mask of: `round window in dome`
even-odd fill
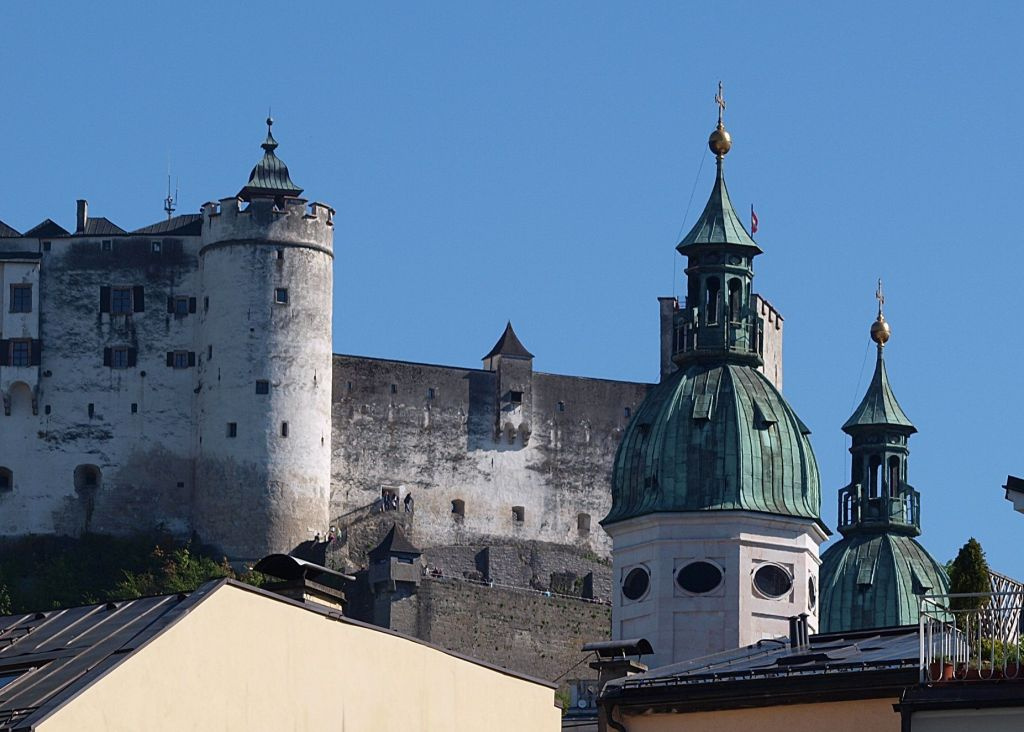
[[[628,572],[622,584],[622,590],[625,597],[631,600],[637,600],[645,595],[649,587],[649,574],[647,570],[637,566]]]
[[[812,575],[808,580],[808,605],[811,610],[815,610],[817,599],[817,590],[814,577]]]
[[[723,577],[721,569],[712,563],[705,561],[697,561],[688,564],[679,570],[676,577],[677,584],[684,590],[694,594],[703,594],[712,591],[721,584]]]
[[[770,598],[780,598],[791,590],[793,582],[788,572],[778,565],[770,564],[764,564],[754,574],[753,580],[755,588],[763,595]]]

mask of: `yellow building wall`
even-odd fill
[[[411,640],[345,623],[227,584],[220,587],[170,628],[41,723],[41,732],[199,730],[208,731],[302,730],[359,732],[384,730],[439,730],[501,732],[507,730],[559,730],[561,714],[554,704],[554,690],[465,661]]]
[[[900,732],[901,716],[892,709],[897,698],[881,698],[855,701],[761,707],[754,709],[730,710],[676,714],[628,715],[622,717],[616,711],[616,720],[622,720],[629,732],[659,732],[664,730],[697,732]]]

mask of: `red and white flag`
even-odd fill
[[[752,205],[750,213],[751,219],[751,235],[755,234],[758,229],[758,218],[756,214]]]

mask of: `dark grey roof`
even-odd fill
[[[0,252],[0,260],[12,261],[27,260],[38,260],[42,258],[42,255],[38,252]]]
[[[755,254],[762,252],[744,227],[731,202],[724,179],[723,160],[718,160],[716,179],[710,197],[702,214],[690,231],[677,246],[677,250],[685,254],[690,247],[712,244],[730,244],[747,247],[755,250]]]
[[[515,333],[509,320],[503,333],[491,350],[482,358],[487,359],[497,355],[507,356],[519,358],[534,358],[533,354],[528,351],[523,345]]]
[[[21,235],[18,231],[1,220],[0,221],[0,238],[5,238],[20,237]]]
[[[75,233],[79,236],[107,236],[124,235],[128,233],[105,217],[91,217],[86,222],[84,231]]]
[[[395,523],[378,546],[373,549],[369,552],[369,557],[386,556],[394,553],[401,554],[412,554],[417,556],[422,554],[421,550],[414,545],[408,538],[400,525]]]
[[[201,235],[201,214],[184,214],[135,230],[132,234],[150,235],[163,234],[177,234],[182,236]]]
[[[255,571],[285,580],[314,579],[323,574],[351,580],[356,578],[331,569],[297,557],[285,554],[272,554],[263,558],[253,567]]]
[[[25,233],[24,236],[29,238],[64,237],[70,236],[69,232],[48,218]]]
[[[812,635],[807,646],[798,649],[790,646],[788,639],[763,640],[753,645],[653,669],[643,673],[608,682],[602,695],[622,696],[632,689],[675,686],[706,685],[711,681],[736,681],[870,670],[900,668],[917,670],[919,655],[918,629],[916,625],[864,633]]]
[[[0,618],[0,678],[18,674],[14,679],[0,687],[0,729],[28,730],[119,662],[182,616],[217,585],[209,584],[189,595],[171,595]]]

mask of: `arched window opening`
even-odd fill
[[[706,301],[705,305],[706,319],[706,323],[710,325],[718,323],[718,310],[720,283],[718,277],[711,277],[707,279],[706,288]]]
[[[0,466],[0,493],[13,490],[14,483],[13,478],[13,471],[7,467]]]
[[[898,492],[900,483],[900,459],[896,456],[891,456],[888,461],[888,487],[890,496],[896,496]]]
[[[12,414],[32,414],[32,409],[33,395],[31,387],[24,382],[19,381],[12,384],[10,388],[10,405]]]
[[[451,501],[451,511],[452,515],[455,520],[462,520],[465,515],[465,502],[461,499],[456,499]]]
[[[84,492],[92,493],[99,489],[101,482],[101,471],[96,465],[80,465],[75,468],[74,477],[75,490],[81,493]]]
[[[583,513],[579,513],[577,519],[577,527],[580,534],[589,533],[591,525],[591,518],[589,514]]]
[[[688,309],[696,306],[699,301],[699,278],[693,274],[687,276],[687,293],[685,307]]]
[[[740,322],[741,314],[741,286],[739,278],[731,278],[728,284],[728,306],[729,310],[728,314],[730,323],[735,323]]]
[[[881,464],[881,458],[876,455],[871,455],[869,462],[869,496],[873,498],[879,497]]]

